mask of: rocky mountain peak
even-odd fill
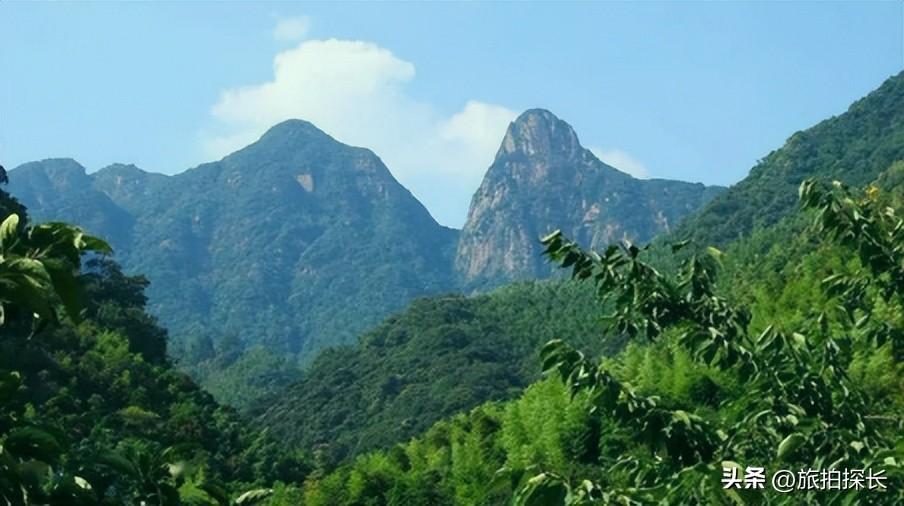
[[[474,196],[457,247],[455,269],[465,287],[483,289],[513,280],[543,278],[552,274],[552,268],[543,258],[539,238],[552,230],[560,229],[586,247],[602,247],[620,240],[644,241],[663,231],[707,201],[715,193],[703,186],[674,181],[651,181],[637,180],[601,162],[580,145],[577,135],[570,125],[547,110],[531,108],[510,124],[496,158]]]
[[[576,133],[570,125],[546,109],[529,109],[523,113],[510,124],[497,154],[497,158],[519,154],[530,157],[557,158],[575,158],[582,150]]]

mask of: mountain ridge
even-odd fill
[[[307,122],[296,120],[275,125],[257,142],[214,162],[206,163],[172,176],[149,173],[132,165],[114,164],[90,174],[73,160],[50,159],[13,168],[10,190],[35,206],[35,216],[45,219],[72,217],[73,208],[45,203],[67,202],[67,192],[41,181],[64,168],[79,179],[79,208],[101,216],[124,213],[135,219],[128,232],[100,219],[80,219],[89,231],[108,237],[128,270],[149,273],[152,309],[177,336],[206,332],[201,326],[183,323],[198,320],[223,322],[212,330],[219,335],[246,330],[242,318],[252,321],[261,315],[236,308],[249,305],[256,309],[270,307],[271,316],[282,319],[282,337],[275,335],[241,336],[248,344],[264,343],[274,349],[296,354],[307,348],[319,350],[315,330],[339,324],[319,320],[301,325],[279,314],[289,309],[305,312],[333,313],[336,322],[351,323],[342,342],[350,342],[357,333],[414,297],[444,291],[449,285],[443,271],[420,272],[418,284],[377,264],[353,268],[343,284],[367,281],[397,295],[397,300],[386,297],[374,304],[364,292],[346,299],[345,304],[317,303],[316,286],[329,291],[335,274],[370,256],[388,264],[394,252],[422,267],[442,265],[456,233],[436,223],[420,202],[398,183],[372,150],[343,145]],[[385,305],[378,310],[356,309],[356,305],[374,306]],[[361,318],[351,319],[339,316],[343,309]],[[234,267],[227,270],[213,267],[224,262]],[[367,252],[368,245],[378,248],[377,254]]]
[[[130,164],[112,164],[90,174],[74,160],[47,159],[12,169],[10,191],[21,196],[38,219],[76,219],[91,232],[110,238],[126,270],[149,276],[150,308],[173,333],[174,355],[185,358],[211,346],[196,341],[221,340],[234,333],[248,346],[262,345],[272,351],[296,356],[304,363],[323,347],[354,342],[357,335],[418,297],[464,290],[489,289],[510,279],[491,272],[476,282],[461,276],[461,231],[440,225],[371,149],[346,145],[305,120],[287,120],[271,127],[257,141],[222,158],[173,175],[150,173]],[[697,207],[707,186],[663,180],[639,183],[633,177],[602,163],[583,147],[571,126],[545,109],[529,109],[509,127],[485,180],[511,162],[532,171],[504,180],[535,195],[550,185],[558,192],[573,185],[588,170],[606,172],[605,183],[659,187],[664,194],[673,193],[688,208],[675,214],[642,195],[646,222],[661,214],[668,219]],[[535,244],[549,220],[535,227],[524,227],[516,242],[535,263],[543,264]],[[625,236],[635,236],[630,207],[637,203],[630,194],[619,202],[618,219],[625,219]],[[46,178],[61,171],[70,171],[78,189],[50,184]],[[490,244],[487,256],[505,256],[515,246]],[[579,213],[583,217],[594,204],[596,214],[608,210],[606,201],[586,203]],[[529,274],[536,278],[548,277],[553,270],[537,268]],[[525,213],[523,220],[536,220],[535,214]]]

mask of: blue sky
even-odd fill
[[[879,2],[473,3],[38,3],[0,2],[0,70],[0,162],[10,168],[29,160],[63,156],[75,158],[92,171],[114,162],[134,163],[146,170],[174,173],[219,157],[259,136],[270,124],[295,115],[312,121],[341,141],[375,149],[400,181],[418,196],[442,224],[461,226],[470,200],[511,118],[526,108],[543,106],[573,125],[583,143],[618,168],[640,175],[727,184],[740,180],[757,160],[781,145],[790,134],[839,112],[904,67],[902,1]]]

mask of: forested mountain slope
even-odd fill
[[[364,455],[326,475],[311,476],[304,485],[305,505],[349,505],[364,502],[392,505],[513,504],[517,505],[654,504],[814,504],[897,505],[904,499],[894,484],[904,477],[904,448],[900,443],[903,407],[904,291],[899,283],[904,267],[904,228],[901,192],[902,166],[895,166],[862,192],[814,180],[800,192],[808,212],[790,214],[782,225],[759,232],[771,234],[772,245],[763,251],[748,241],[687,258],[676,275],[661,274],[646,263],[646,252],[628,247],[612,250],[603,257],[591,257],[560,235],[546,241],[548,254],[616,305],[612,326],[636,334],[623,352],[599,361],[582,356],[565,343],[551,343],[542,352],[548,377],[528,388],[520,398],[506,403],[491,403],[435,424],[421,436],[390,449]],[[813,486],[799,486],[790,493],[777,492],[771,479],[779,469],[805,470],[822,468],[863,472],[863,487],[841,478],[837,488],[816,476]],[[751,467],[765,470],[764,489],[744,488],[745,475]],[[738,477],[738,486],[725,486],[724,477]],[[720,271],[729,278],[717,284]]]
[[[419,300],[362,336],[357,346],[325,350],[306,372],[304,380],[260,403],[260,422],[281,438],[304,448],[318,448],[334,462],[362,452],[395,444],[420,433],[438,420],[491,400],[515,398],[522,389],[540,376],[539,347],[550,339],[564,339],[594,354],[618,350],[620,341],[603,339],[597,324],[595,301],[589,289],[571,283],[553,281],[515,284],[478,297],[449,296]]]
[[[105,257],[96,257],[80,267],[80,253],[103,252],[103,244],[64,224],[29,227],[18,213],[5,215],[0,226],[0,410],[0,502],[15,506],[46,503],[55,506],[141,504],[225,504],[249,487],[268,485],[278,480],[297,480],[311,469],[306,459],[288,452],[262,431],[249,427],[231,408],[220,406],[185,375],[173,368],[166,355],[166,333],[145,310],[145,278],[125,276],[117,264]],[[0,189],[0,204],[12,202]]]
[[[172,177],[146,173],[133,166],[115,165],[89,175],[72,160],[47,160],[24,165],[11,172],[11,192],[33,208],[37,219],[80,220],[91,232],[109,237],[127,271],[145,273],[152,281],[149,291],[153,311],[174,336],[218,341],[233,333],[244,343],[261,345],[278,354],[296,354],[303,360],[324,346],[351,342],[355,335],[418,296],[446,291],[452,287],[451,259],[457,232],[437,225],[421,204],[393,178],[381,161],[369,150],[343,145],[304,121],[289,121],[273,127],[259,141],[216,162],[205,164]],[[197,342],[177,342],[177,355]]]
[[[73,160],[57,159],[28,163],[12,171],[10,190],[31,208],[37,220],[71,220],[112,242],[126,271],[144,273],[152,282],[149,288],[150,309],[174,335],[171,352],[202,378],[219,383],[226,391],[227,379],[214,377],[232,364],[233,343],[258,349],[254,364],[290,357],[306,364],[322,347],[352,343],[361,332],[420,296],[495,286],[509,280],[545,278],[553,273],[539,261],[536,240],[554,226],[567,226],[589,245],[624,237],[643,239],[672,226],[719,191],[702,185],[660,180],[641,181],[604,164],[579,145],[573,129],[547,111],[530,110],[510,125],[496,159],[475,198],[461,244],[458,231],[440,226],[371,151],[339,143],[306,121],[287,121],[270,129],[259,141],[219,161],[205,164],[174,176],[147,173],[132,165],[112,165],[91,174]]]
[[[682,223],[673,236],[681,238],[689,237],[701,244],[723,245],[748,234],[756,228],[772,225],[795,209],[797,187],[805,178],[815,176],[839,180],[852,185],[864,185],[873,180],[894,162],[904,158],[904,72],[888,79],[877,89],[851,105],[847,111],[791,136],[783,147],[770,153],[754,166],[747,177],[727,190]]]

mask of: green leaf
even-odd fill
[[[689,244],[691,242],[689,239],[677,242],[670,245],[672,253],[675,253],[679,251]]]
[[[21,375],[15,371],[9,372],[0,372],[0,404],[3,404],[11,400],[18,391],[22,383]]]
[[[724,252],[714,247],[710,246],[706,248],[707,254],[716,261],[721,262],[724,256]]]
[[[17,214],[13,213],[8,216],[0,225],[0,251],[10,248],[18,233],[18,228],[20,219]]]
[[[562,235],[562,234],[561,230],[556,230],[543,237],[540,239],[540,243],[547,244],[551,242]]]
[[[83,251],[89,251],[104,254],[112,254],[114,249],[106,242],[96,237],[87,235],[83,235],[81,239],[81,244],[80,246]]]
[[[785,438],[779,445],[777,451],[777,455],[778,459],[783,460],[791,454],[806,442],[806,437],[800,433],[792,433]]]
[[[89,482],[85,479],[79,476],[74,476],[74,481],[77,486],[83,489],[89,490],[93,489],[92,488]]]
[[[131,461],[119,454],[111,451],[107,451],[94,456],[93,459],[96,463],[104,466],[116,471],[117,474],[124,477],[130,477],[138,475],[138,472],[135,466]]]
[[[513,503],[517,506],[556,506],[565,504],[565,500],[568,494],[568,487],[560,477],[547,473],[542,473],[531,478],[515,495]]]
[[[50,463],[54,463],[61,454],[63,449],[61,443],[53,434],[35,427],[23,427],[14,429],[7,437],[5,443],[5,447],[15,455],[21,459],[34,459],[43,462]]]
[[[44,266],[50,277],[54,290],[62,303],[64,309],[69,316],[74,321],[80,320],[81,300],[82,300],[80,286],[76,277],[76,273],[68,263],[60,261],[56,259],[48,259],[44,261]]]
[[[240,495],[235,501],[235,505],[240,506],[255,504],[268,497],[273,494],[273,489],[265,488],[260,488],[262,489],[249,490]]]

